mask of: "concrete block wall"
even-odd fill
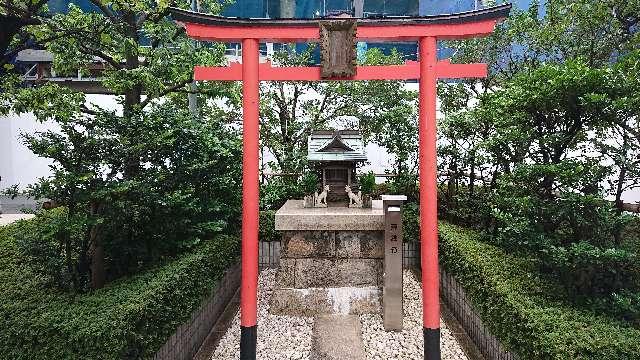
[[[349,286],[361,287],[368,286],[381,286],[384,244],[383,231],[349,231],[345,230],[317,231],[284,231],[281,250],[280,268],[278,272],[277,286],[288,288],[342,287]]]

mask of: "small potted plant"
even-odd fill
[[[372,195],[375,189],[375,175],[373,172],[369,172],[360,175],[359,178],[360,190],[362,194],[362,208],[372,208]]]
[[[308,172],[302,176],[301,181],[301,186],[304,193],[304,208],[310,208],[315,207],[315,199],[318,183],[318,176],[312,172]]]

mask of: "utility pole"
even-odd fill
[[[197,94],[195,92],[197,88],[195,80],[193,80],[189,87],[190,91],[188,95],[188,101],[189,111],[194,117],[198,115]],[[199,12],[199,7],[198,0],[191,0],[191,10],[195,12]],[[197,43],[194,39],[194,43],[197,47]]]
[[[362,18],[363,16],[364,0],[352,0],[352,5],[353,13],[355,18]]]

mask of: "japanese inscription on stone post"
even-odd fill
[[[384,267],[383,306],[383,319],[385,331],[401,331],[403,326],[403,296],[402,251],[403,247],[402,230],[402,202],[406,200],[406,196],[382,196],[385,222],[385,244]]]

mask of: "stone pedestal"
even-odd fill
[[[375,201],[371,209],[338,207],[318,208],[304,208],[301,200],[289,200],[276,214],[276,230],[283,232],[280,265],[276,279],[276,286],[271,298],[271,312],[277,314],[304,316],[314,316],[320,314],[350,314],[373,313],[380,311],[384,249],[384,221],[381,201]]]

